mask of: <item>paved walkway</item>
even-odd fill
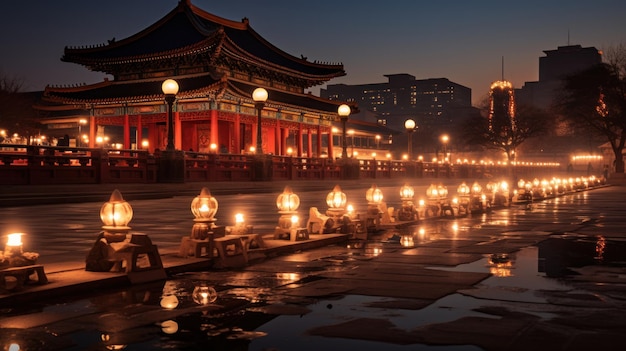
[[[508,267],[510,275],[523,276],[524,248],[535,245],[552,236],[578,236],[607,242],[606,253],[610,253],[612,243],[626,240],[626,220],[623,207],[626,190],[625,186],[611,186],[577,193],[534,204],[532,209],[517,207],[495,211],[490,216],[459,219],[454,221],[436,220],[419,227],[425,231],[413,234],[414,246],[406,248],[391,237],[382,237],[369,247],[348,248],[323,242],[306,247],[292,247],[275,257],[256,262],[244,270],[252,277],[247,284],[240,275],[224,270],[213,271],[210,279],[217,286],[247,286],[260,277],[275,275],[278,269],[282,272],[300,272],[307,267],[319,269],[322,261],[325,269],[317,274],[318,278],[294,287],[282,284],[272,287],[274,299],[319,298],[337,295],[359,295],[385,298],[378,307],[397,312],[428,309],[452,294],[476,297],[483,304],[459,319],[438,323],[432,321],[410,330],[400,331],[385,315],[374,312],[365,317],[347,317],[353,312],[345,312],[346,322],[318,327],[307,331],[312,335],[403,344],[459,345],[472,344],[487,350],[534,348],[556,350],[581,349],[619,349],[626,324],[626,272],[622,266],[590,266],[578,269],[578,275],[569,278],[567,289],[531,285],[537,275],[537,267],[531,267],[530,278],[512,285],[486,278],[505,272],[472,270],[473,261],[484,265],[483,258],[495,253],[514,254],[520,266]],[[29,287],[23,293],[0,295],[0,306],[6,306],[61,289],[93,289],[104,284],[126,284],[129,278],[124,274],[86,272],[77,268],[85,265],[79,254],[69,261],[46,264],[50,284]],[[187,197],[197,195],[200,184],[161,184],[156,192],[153,186],[109,186],[105,187],[81,186],[28,188],[35,205],[42,197],[60,202],[68,192],[91,196],[96,203],[108,198],[113,188],[120,188],[127,199],[133,197],[149,199],[171,194],[175,203],[188,203]],[[207,185],[213,194],[238,199],[237,194],[258,191],[257,199],[269,199],[281,192],[286,184],[266,183],[217,183]],[[206,260],[177,258],[174,244],[159,250],[168,272],[199,271],[208,269]],[[327,192],[331,184],[320,182],[297,185],[314,194]],[[342,188],[361,192],[373,183],[369,180],[341,184]],[[375,183],[383,188],[397,187],[402,181],[388,180]],[[0,322],[1,329],[17,321],[10,318]],[[448,302],[438,308],[457,309]],[[20,189],[14,189],[4,197],[20,193]],[[31,318],[30,327],[41,325]],[[337,260],[343,260],[341,266],[336,266]],[[436,270],[431,267],[449,267]]]

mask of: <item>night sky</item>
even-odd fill
[[[408,73],[419,79],[443,77],[471,88],[475,104],[486,96],[490,83],[502,77],[502,60],[504,56],[504,77],[519,89],[525,82],[538,80],[538,62],[544,51],[570,44],[595,47],[601,50],[626,43],[626,2],[622,0],[494,1],[489,0],[477,1],[458,0],[440,1],[393,0],[384,1],[354,0],[275,0],[259,1],[237,0],[192,0],[193,4],[206,11],[231,20],[239,21],[244,17],[249,18],[252,28],[277,47],[297,57],[304,54],[309,60],[343,64],[348,76],[332,80],[328,83],[362,84],[387,82],[385,74]],[[0,71],[2,75],[23,80],[23,91],[42,90],[45,86],[101,82],[106,75],[92,72],[79,65],[60,61],[64,47],[102,44],[113,38],[120,40],[132,35],[159,20],[177,5],[178,0],[118,0],[96,1],[74,0],[3,1],[0,17],[0,49]],[[320,87],[313,87],[312,92],[318,95]]]

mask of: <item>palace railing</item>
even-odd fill
[[[116,149],[0,144],[0,184],[88,184],[111,183],[155,183],[160,181],[158,168],[160,155],[149,154],[147,150],[136,150]],[[492,164],[448,164],[395,160],[371,160],[314,158],[286,156],[267,156],[269,161],[268,172],[264,180],[331,180],[354,179],[423,178],[447,178],[486,179],[508,176],[509,167]],[[254,167],[255,155],[247,155],[181,152],[184,177],[184,182],[235,181],[246,181],[255,180]],[[528,178],[558,172],[558,166],[515,166],[515,175],[521,178]]]

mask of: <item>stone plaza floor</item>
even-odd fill
[[[530,207],[517,205],[455,219],[430,219],[406,228],[394,228],[372,235],[368,240],[325,241],[328,237],[306,242],[276,244],[284,249],[257,259],[242,268],[220,269],[209,266],[203,259],[177,257],[181,237],[188,235],[192,222],[188,204],[203,184],[185,184],[150,187],[117,186],[134,208],[133,230],[149,234],[158,248],[169,278],[155,288],[163,295],[174,284],[180,304],[174,311],[163,311],[158,297],[112,301],[96,314],[91,306],[63,312],[43,305],[48,298],[51,303],[60,296],[76,301],[110,288],[129,286],[127,274],[84,271],[84,257],[100,228],[98,213],[111,188],[69,187],[31,189],[30,200],[3,207],[2,229],[24,222],[27,249],[38,252],[50,283],[43,285],[30,285],[21,292],[0,294],[0,340],[36,335],[47,344],[23,349],[62,350],[81,349],[70,336],[88,330],[108,329],[98,321],[114,314],[117,334],[132,331],[126,341],[130,349],[161,349],[154,344],[141,348],[139,343],[153,333],[147,326],[157,326],[162,349],[170,348],[173,336],[164,332],[165,321],[174,321],[181,327],[190,319],[206,318],[208,325],[215,325],[208,312],[238,310],[242,317],[226,329],[191,330],[193,345],[215,347],[217,335],[239,335],[246,350],[343,349],[356,346],[364,349],[407,350],[437,348],[476,350],[512,350],[532,348],[540,350],[619,350],[626,324],[626,230],[623,203],[626,193],[625,186],[608,186],[536,202]],[[245,184],[208,184],[212,194],[220,201],[217,219],[225,225],[235,212],[243,208],[258,231],[269,237],[278,217],[273,202],[286,184]],[[324,207],[324,198],[334,184],[313,182],[289,184],[300,193],[302,213],[311,206]],[[210,311],[184,299],[187,281],[201,281],[215,287],[219,296]],[[364,194],[372,180],[341,184],[342,188],[364,211]],[[376,181],[391,203],[397,202],[396,190],[404,183],[394,180]],[[131,291],[153,291],[153,283],[135,285]],[[424,192],[428,179],[416,186],[416,193]],[[5,199],[20,192],[15,189],[6,193]],[[63,196],[83,198],[64,201]],[[459,181],[449,181],[451,189]]]

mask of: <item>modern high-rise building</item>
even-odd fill
[[[602,62],[602,53],[594,47],[588,47],[584,48],[579,45],[569,45],[567,46],[560,46],[555,50],[544,50],[545,56],[539,58],[539,80],[532,82],[525,82],[521,89],[516,89],[516,98],[518,103],[524,105],[528,105],[540,108],[547,109],[553,105],[556,94],[561,85],[563,79],[569,76],[589,68]]]
[[[404,131],[404,120],[409,119],[415,120],[419,127],[449,125],[463,118],[472,110],[471,101],[471,89],[445,78],[417,79],[412,75],[403,73],[385,75],[389,81],[385,83],[377,83],[353,85],[341,84],[329,84],[326,89],[319,90],[321,97],[333,100],[347,101],[356,103],[362,111],[370,111],[376,114],[379,122],[394,130]]]

